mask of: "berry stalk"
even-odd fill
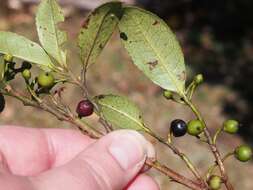
[[[201,123],[203,124],[204,128],[204,133],[207,139],[207,141],[214,156],[219,167],[222,178],[227,189],[228,190],[235,190],[229,181],[228,176],[225,169],[222,159],[217,147],[212,138],[205,122],[201,114],[200,113],[190,100],[184,95],[183,98],[185,102],[190,108],[196,116]]]

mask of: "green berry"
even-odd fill
[[[208,182],[208,184],[211,190],[219,190],[221,187],[222,182],[221,177],[217,176],[218,175],[214,175],[212,176],[211,176]]]
[[[239,125],[238,121],[234,120],[228,120],[224,122],[223,125],[223,130],[228,133],[233,134],[237,133],[238,129],[239,129]]]
[[[187,133],[191,135],[196,136],[203,132],[204,127],[203,125],[199,120],[195,119],[196,120],[192,120],[188,122],[187,127]]]
[[[13,56],[10,54],[5,54],[4,56],[4,60],[7,62],[12,62],[13,60]]]
[[[40,74],[39,75],[37,79],[38,84],[42,87],[45,88],[49,88],[53,87],[55,81],[54,77],[51,73],[45,72],[44,72]]]
[[[204,79],[202,74],[197,74],[194,78],[194,82],[197,84],[199,84],[203,83]]]
[[[236,148],[234,153],[236,158],[237,159],[242,162],[246,162],[250,160],[252,157],[252,153],[253,155],[252,151],[251,147],[250,147],[246,145],[243,145],[239,146]]]
[[[173,96],[172,92],[167,90],[164,90],[163,92],[163,96],[167,99],[171,99]]]
[[[22,71],[22,75],[25,80],[29,80],[31,77],[31,71],[29,69],[25,69]]]

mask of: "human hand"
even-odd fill
[[[124,189],[129,190],[157,190],[159,189],[154,180],[141,172],[146,158],[155,156],[155,152],[153,146],[141,135],[135,131],[125,130],[121,130],[111,133],[96,141],[79,133],[78,131],[66,129],[40,129],[2,126],[0,130],[0,190],[54,190],[58,189],[63,190],[120,190]]]

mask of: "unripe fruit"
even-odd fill
[[[30,63],[26,61],[25,60],[22,64],[21,68],[24,69],[31,69],[32,66],[31,63]]]
[[[13,56],[10,54],[5,54],[4,56],[4,60],[7,62],[12,62],[13,60]]]
[[[238,121],[234,120],[228,120],[224,122],[223,125],[223,130],[228,133],[233,134],[237,133],[238,129],[239,129],[239,125]]]
[[[3,94],[0,93],[0,113],[4,110],[5,106],[5,99],[3,95]]]
[[[211,176],[208,182],[208,184],[211,190],[219,190],[221,187],[222,182],[221,177],[217,176],[218,175],[214,175],[212,176]]]
[[[25,80],[29,80],[31,77],[31,71],[27,69],[26,69],[22,71],[22,75]]]
[[[44,72],[40,74],[39,75],[37,79],[38,84],[42,87],[45,88],[51,88],[54,84],[54,80],[55,82],[54,76],[50,73],[46,72],[46,73]]]
[[[187,127],[187,133],[191,135],[196,136],[203,132],[204,127],[203,125],[199,120],[195,119],[196,120],[192,120],[188,122]]]
[[[173,96],[172,92],[167,90],[164,90],[163,92],[163,96],[167,99],[171,99]]]
[[[252,151],[251,147],[250,147],[246,145],[243,145],[239,146],[236,148],[234,153],[236,158],[240,161],[242,162],[246,162],[250,160],[252,157]]]
[[[85,117],[89,116],[93,113],[94,107],[92,103],[88,100],[83,100],[79,102],[77,106],[76,111],[79,117]]]
[[[204,79],[202,74],[197,74],[194,78],[194,82],[197,84],[199,84],[203,83]]]
[[[184,136],[185,135],[187,131],[187,127],[186,123],[182,120],[178,119],[174,120],[171,123],[171,127],[170,129],[173,135],[173,136],[178,137]]]

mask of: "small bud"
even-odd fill
[[[174,94],[170,91],[166,90],[163,91],[163,96],[167,99],[172,99],[173,95]]]
[[[251,159],[253,154],[252,151],[251,147],[250,147],[246,145],[240,145],[242,146],[238,146],[235,150],[234,154],[235,154],[236,159],[242,162],[246,162],[250,160]]]
[[[10,54],[5,54],[4,56],[4,60],[7,62],[12,62],[13,60],[13,56]]]
[[[221,187],[222,182],[221,177],[220,177],[216,175],[212,175],[209,180],[208,183],[209,186],[211,190],[219,190]]]
[[[203,83],[204,79],[202,74],[197,74],[194,78],[194,82],[198,85],[202,83]]]

